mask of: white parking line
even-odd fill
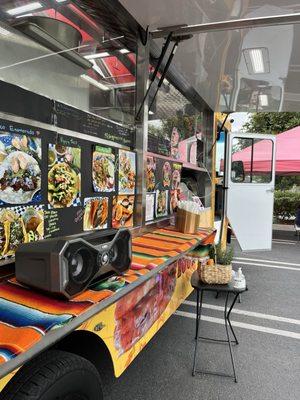
[[[274,260],[258,259],[242,257],[234,257],[234,260],[243,260],[255,262],[272,263],[283,265],[294,266],[299,266],[300,268],[300,264],[295,263],[291,263]]]
[[[245,323],[233,321],[231,321],[232,326],[233,326],[245,329],[250,330],[282,336],[291,338],[296,339],[300,339],[300,334],[295,332],[271,328],[257,325]],[[205,321],[224,325],[224,319],[207,316],[202,315],[200,319]],[[193,319],[197,318],[196,317],[195,313],[191,313],[177,310],[174,314],[175,315]]]
[[[233,309],[231,313],[238,314],[268,320],[276,321],[281,322],[298,325],[300,325],[300,320],[283,317],[261,313],[237,309]],[[202,306],[204,308],[221,311],[224,311],[224,307],[203,303]],[[196,307],[196,302],[187,300],[182,303],[183,304],[191,306]]]
[[[232,261],[232,264],[238,264],[250,266],[252,265],[255,266],[260,266],[268,268],[283,269],[290,270],[294,270],[300,272],[300,268],[291,267],[275,265],[269,265],[260,263],[256,263],[240,261]]]
[[[273,240],[272,243],[278,244],[289,245],[296,245],[297,242],[289,242],[277,240]]]

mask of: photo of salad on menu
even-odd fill
[[[62,208],[80,205],[81,177],[81,149],[76,147],[67,147],[60,144],[49,144],[48,155],[48,196],[49,208]]]
[[[168,196],[169,192],[167,191],[163,191],[157,190],[156,193],[156,217],[168,216]]]
[[[15,207],[3,209],[0,213],[0,258],[5,258],[14,256],[15,252],[20,244],[32,242],[43,239],[44,235],[44,214],[42,206],[34,206],[30,207],[18,206],[20,207]]]
[[[108,197],[94,197],[92,198],[85,198],[84,203],[84,215],[83,222],[84,228],[83,226],[84,231],[94,230],[101,229],[106,229],[108,226]]]
[[[119,189],[119,194],[135,194],[136,170],[136,153],[129,151],[123,150],[119,150],[119,177],[118,181]]]
[[[0,204],[20,204],[37,203],[41,201],[41,149],[41,140],[40,138],[23,135],[4,133],[0,133]]]
[[[95,146],[93,154],[93,164],[92,168],[93,174],[93,187],[95,192],[110,192],[115,191],[115,155],[112,148],[99,146]]]
[[[156,182],[155,176],[156,170],[156,159],[153,157],[147,157],[147,162],[146,181],[147,191],[150,192],[154,191]]]
[[[113,205],[112,226],[113,228],[132,227],[133,225],[134,202],[135,200],[134,196],[128,196],[122,195],[124,196],[114,196],[113,201]]]

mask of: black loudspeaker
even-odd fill
[[[125,229],[124,230],[105,232],[100,232],[80,238],[65,237],[61,238],[45,240],[39,242],[23,244],[19,246],[16,252],[15,268],[16,272],[16,278],[19,282],[35,288],[68,298],[72,298],[85,290],[92,281],[96,278],[114,273],[120,274],[128,269],[131,263],[131,235],[129,231]]]

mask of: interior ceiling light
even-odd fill
[[[264,94],[260,94],[259,97],[259,102],[262,107],[265,107],[269,105],[268,96],[269,95]]]
[[[99,58],[102,58],[110,56],[111,55],[107,52],[100,52],[102,53],[98,53],[85,56],[86,59],[91,60]]]
[[[104,78],[105,78],[105,77],[102,71],[98,65],[97,64],[95,60],[91,60],[93,70],[95,70],[98,74]]]
[[[7,10],[6,12],[12,16],[15,16],[39,9],[43,7],[41,3],[39,2],[33,2],[25,5],[21,6],[11,9]]]
[[[4,28],[0,27],[0,35],[7,36],[11,34],[12,33]]]
[[[128,54],[130,51],[129,50],[124,48],[125,49],[121,49],[118,51],[122,54]]]
[[[94,86],[104,91],[107,91],[111,89],[107,86],[90,77],[89,75],[84,74],[80,76],[82,77],[81,78]]]
[[[245,60],[249,74],[256,74],[269,73],[270,71],[270,65],[268,49],[266,48],[252,48],[250,49],[246,49],[243,51]]]
[[[150,110],[149,113],[149,115],[154,115],[154,112]]]

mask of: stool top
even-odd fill
[[[247,286],[245,289],[239,289],[234,287],[234,283],[233,279],[229,284],[207,284],[203,282],[199,279],[199,276],[197,271],[195,271],[192,276],[191,279],[191,284],[194,289],[211,291],[228,292],[237,293],[241,293],[247,290]]]

